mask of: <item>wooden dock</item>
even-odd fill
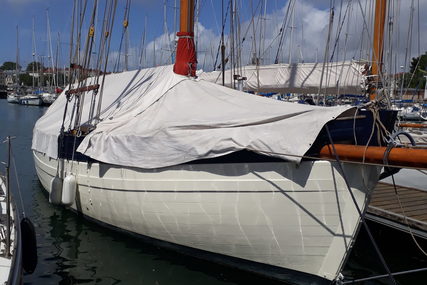
[[[408,232],[408,224],[411,228],[411,231],[416,235],[427,239],[427,191],[415,189],[408,187],[396,186],[398,197],[397,196],[393,185],[383,183],[379,183],[375,189],[370,203],[368,207],[367,218],[386,225]]]

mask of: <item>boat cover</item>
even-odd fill
[[[329,94],[352,94],[356,95],[364,93],[366,79],[365,75],[368,67],[366,63],[354,61],[343,61],[339,62],[330,62],[326,63],[322,78],[323,63],[276,64],[259,66],[245,66],[240,69],[236,69],[234,73],[247,78],[243,82],[243,90],[264,93],[288,93],[311,94]],[[222,85],[222,73],[219,71],[203,73],[199,75],[202,79]],[[225,71],[225,85],[231,87],[232,80],[230,70]],[[323,87],[319,90],[320,85]]]
[[[216,157],[244,149],[293,161],[299,162],[300,158],[288,155],[300,156],[306,153],[325,123],[337,117],[350,107],[321,107],[283,102],[242,92],[218,85],[205,80],[190,78],[172,73],[172,66],[159,67],[107,75],[103,95],[101,119],[95,130],[86,136],[78,148],[78,151],[94,159],[107,163],[144,168],[157,168],[175,165],[199,159]],[[54,158],[58,155],[58,142],[66,101],[65,90],[34,126],[32,148]],[[82,122],[87,119],[92,91],[85,93]],[[64,127],[69,130],[73,100],[68,107]],[[87,85],[92,83],[90,78]]]

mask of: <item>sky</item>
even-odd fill
[[[371,57],[373,0],[237,0],[242,56],[242,65],[249,64],[254,53],[260,57],[263,64],[273,63],[278,53],[279,62],[322,62],[326,58],[336,61],[346,59],[364,59],[368,61]],[[17,25],[19,32],[19,63],[24,67],[33,60],[33,20],[34,28],[36,56],[46,65],[50,64],[47,20],[49,18],[52,50],[55,58],[59,58],[60,66],[69,64],[70,39],[72,18],[73,0],[0,0],[0,36],[2,40],[0,47],[0,64],[6,61],[15,61],[17,50]],[[174,34],[178,21],[174,24],[179,0],[131,0],[129,21],[129,69],[156,65],[169,64],[173,62]],[[385,55],[390,62],[390,72],[397,72],[408,69],[410,58],[427,51],[427,0],[390,0],[390,12],[388,21],[394,24],[385,26],[394,28],[392,32],[387,28],[385,44],[388,51]],[[198,19],[196,26],[199,68],[212,71],[216,60],[221,31],[221,0],[199,0]],[[117,63],[122,32],[122,24],[126,0],[118,0],[108,69],[112,70]],[[279,53],[280,32],[285,18],[289,20],[285,26],[285,36]],[[334,10],[329,48],[327,44],[331,6]],[[229,41],[229,21],[227,20],[225,34],[228,51]],[[102,12],[98,12],[96,30],[102,23]],[[88,11],[83,30],[87,31],[90,15]],[[99,0],[99,11],[103,11],[106,0]],[[94,0],[86,0],[91,12]],[[294,12],[286,18],[288,7]],[[120,57],[120,64],[119,68],[123,68],[123,57]],[[229,0],[223,0],[226,6]],[[411,16],[411,4],[414,8]]]

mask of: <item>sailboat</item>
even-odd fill
[[[48,48],[48,52],[49,56],[48,57],[50,60],[50,69],[52,77],[52,79],[50,83],[50,86],[46,86],[46,90],[43,92],[41,92],[40,97],[42,101],[43,105],[50,105],[55,101],[58,96],[58,90],[60,90],[57,83],[59,78],[57,76],[57,68],[55,63],[54,65],[54,59],[52,47],[51,31],[50,24],[49,12],[50,11],[46,10],[47,26],[47,34]]]
[[[19,29],[17,25],[16,30],[16,59],[15,72],[15,76],[16,80],[14,86],[9,89],[11,90],[8,90],[7,98],[7,102],[10,103],[19,103],[19,99],[21,96],[20,92],[21,93],[19,81]]]
[[[5,164],[6,171],[4,176],[0,174],[0,212],[2,216],[0,223],[1,240],[0,242],[1,246],[0,261],[1,265],[0,274],[0,282],[3,284],[21,284],[22,280],[23,272],[30,274],[34,272],[37,262],[36,238],[33,224],[24,214],[24,218],[20,219],[20,214],[11,193],[10,185],[11,139],[9,135],[5,141],[8,145],[8,158]]]
[[[7,187],[3,176],[0,176],[0,209],[1,213],[5,218],[1,221],[0,226],[2,233],[5,235],[1,243],[4,250],[0,256],[0,261],[2,265],[2,269],[0,272],[0,281],[4,284],[18,284],[22,282],[22,252],[21,235],[18,217],[16,211],[13,201],[6,196],[11,194],[7,191]]]
[[[341,272],[360,226],[363,212],[380,175],[382,162],[360,163],[343,163],[325,158],[336,143],[350,143],[373,147],[384,144],[383,131],[392,131],[397,112],[374,113],[342,106],[329,108],[280,102],[244,93],[195,77],[197,60],[194,42],[194,0],[182,0],[180,29],[175,64],[107,75],[101,84],[95,77],[68,87],[34,126],[32,147],[37,174],[52,203],[66,206],[101,224],[137,235],[148,241],[217,262],[299,284],[328,284],[341,278]],[[101,89],[103,98],[99,102],[99,114],[91,116],[94,106],[93,101],[83,100],[85,95],[98,95]],[[74,98],[81,107],[77,113],[69,105]],[[380,122],[384,129],[371,129]]]

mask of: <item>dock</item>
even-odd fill
[[[427,239],[427,191],[406,187],[396,185],[396,191],[393,185],[380,182],[374,190],[367,212],[367,218],[376,222],[404,231],[409,232],[408,226],[410,227],[413,234],[423,238]]]

